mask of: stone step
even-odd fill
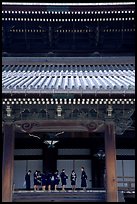
[[[105,200],[105,192],[15,192],[13,195],[13,202],[104,202]]]

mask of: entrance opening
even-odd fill
[[[52,173],[57,169],[60,175],[62,169],[65,169],[65,171],[68,175],[67,186],[66,184],[66,189],[71,189],[71,184],[70,177],[72,170],[76,170],[75,171],[77,175],[77,179],[76,188],[81,190],[81,167],[84,166],[86,172],[88,177],[87,182],[87,189],[100,189],[104,188],[104,169],[105,161],[99,159],[95,157],[95,153],[99,150],[97,149],[104,147],[104,139],[103,134],[98,134],[98,137],[96,137],[96,134],[84,132],[63,132],[63,134],[58,135],[58,142],[51,146],[44,141],[49,141],[48,135],[52,133],[47,132],[45,133],[31,133],[31,136],[27,134],[16,133],[15,141],[14,164],[14,178],[15,190],[21,189],[25,191],[24,180],[26,172],[30,169],[32,171],[31,176],[31,189],[33,189],[33,174],[37,169],[41,172],[46,172],[50,171]],[[32,137],[32,134],[41,138],[40,140],[36,137]],[[42,140],[43,135],[46,135],[44,140]],[[58,187],[61,188],[61,181]],[[53,132],[53,134],[57,134],[57,132]]]

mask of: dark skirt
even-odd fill
[[[64,179],[60,182],[62,182],[62,186],[67,184],[66,181],[66,179]]]
[[[46,180],[42,180],[42,186],[46,186],[47,185],[47,181]]]
[[[76,185],[76,181],[72,180],[71,183],[71,185]]]
[[[47,181],[47,185],[51,185],[52,183],[52,182],[49,178]]]
[[[55,178],[54,185],[59,185],[59,180],[58,179],[56,180]]]
[[[40,181],[36,179],[34,179],[34,185],[41,185],[41,181]]]
[[[38,181],[36,180],[34,180],[34,185],[38,185]]]

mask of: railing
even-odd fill
[[[135,191],[135,177],[125,176],[118,176],[117,179],[117,183],[120,184],[124,184],[122,186],[118,186],[119,191],[120,190],[127,191]]]

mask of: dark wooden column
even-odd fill
[[[106,164],[106,184],[107,198],[107,202],[118,202],[118,191],[117,187],[116,164],[116,154],[115,137],[115,124],[112,122],[107,121],[105,125],[105,146]]]
[[[44,147],[43,145],[43,171],[47,171],[54,172],[56,170],[57,166],[57,149],[55,148],[49,148],[45,145]]]
[[[12,195],[13,179],[13,175],[14,157],[14,125],[11,123],[5,123],[4,126],[4,130],[3,147],[3,152],[2,169],[2,202],[12,202]]]

